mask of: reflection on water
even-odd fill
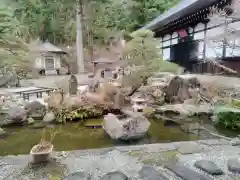
[[[70,123],[63,125],[56,125],[51,128],[53,128],[59,131],[59,132],[55,137],[53,141],[55,151],[63,151],[81,149],[101,148],[114,146],[156,143],[183,141],[202,139],[201,135],[199,136],[192,134],[187,134],[182,131],[178,126],[170,127],[164,127],[162,121],[158,120],[150,120],[151,125],[145,137],[140,140],[136,141],[122,142],[124,141],[116,141],[109,138],[105,133],[102,128],[88,128],[84,127],[79,123]],[[33,145],[37,144],[41,137],[42,129],[34,129],[29,126],[24,126],[20,127],[13,127],[5,129],[9,134],[8,138],[0,139],[0,156],[12,154],[28,154]],[[99,122],[103,120],[93,120]]]
[[[53,141],[54,146],[54,150],[59,151],[63,151],[80,149],[101,148],[114,146],[119,145],[147,144],[148,143],[172,142],[177,141],[185,141],[199,139],[194,135],[188,135],[181,131],[180,127],[164,127],[163,123],[160,121],[149,120],[151,121],[151,125],[145,137],[140,140],[136,141],[127,142],[115,141],[109,138],[101,128],[92,129],[84,127],[78,123],[69,123],[65,125],[55,125],[54,128],[60,132],[55,136],[55,139]],[[19,154],[28,154],[33,145],[37,144],[41,137],[42,129],[35,129],[28,127],[23,126],[21,127],[12,127],[5,130],[9,133],[8,137],[4,139],[0,139],[0,155]]]

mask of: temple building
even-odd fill
[[[189,71],[202,73],[207,72],[216,73],[220,73],[221,69],[215,67],[213,63],[208,63],[213,59],[226,66],[240,72],[240,49],[236,48],[236,44],[240,44],[240,38],[234,38],[234,47],[228,45],[228,39],[225,38],[224,33],[228,32],[230,29],[235,31],[240,30],[240,18],[233,19],[216,20],[209,18],[212,11],[212,9],[224,10],[228,15],[233,13],[230,8],[225,8],[232,4],[232,0],[181,0],[178,4],[167,11],[147,24],[141,29],[149,29],[155,32],[155,36],[159,42],[163,59],[174,62],[184,67]],[[212,37],[218,37],[218,40],[212,40],[210,44],[208,40]]]

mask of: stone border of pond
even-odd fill
[[[229,159],[236,159],[240,157],[240,146],[232,146],[230,141],[223,139],[212,139],[210,140],[204,140],[168,143],[152,144],[128,146],[121,146],[99,149],[76,150],[72,151],[53,152],[53,162],[36,169],[31,168],[31,155],[25,155],[11,156],[0,157],[0,179],[16,180],[27,179],[35,179],[40,177],[43,179],[49,179],[48,175],[52,172],[60,171],[62,172],[56,176],[63,178],[81,171],[85,172],[87,174],[91,173],[94,176],[102,177],[106,174],[116,171],[122,172],[129,177],[139,177],[139,172],[146,164],[150,166],[141,171],[141,175],[154,179],[159,176],[175,179],[176,180],[180,177],[176,175],[182,170],[187,171],[184,174],[186,178],[205,176],[210,177],[205,179],[224,180],[236,180],[240,174],[233,172],[229,168]],[[195,162],[201,160],[211,161],[225,173],[222,175],[214,176],[206,173],[194,166]],[[179,164],[171,166],[174,168],[178,168],[179,169],[168,170],[162,157],[173,156],[177,156],[178,161],[184,168],[179,167]],[[145,173],[150,171],[155,173],[151,177]],[[156,160],[161,162],[160,164],[156,164]],[[235,161],[233,165],[237,169]]]

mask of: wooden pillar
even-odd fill
[[[96,63],[93,63],[93,72],[95,75],[96,71]]]

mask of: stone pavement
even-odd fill
[[[103,149],[83,150],[64,152],[54,152],[52,161],[45,165],[31,165],[31,156],[27,155],[12,156],[0,157],[0,180],[40,180],[63,179],[67,180],[108,179],[120,180],[129,179],[135,180],[139,179],[148,180],[181,180],[180,175],[187,180],[206,180],[210,179],[221,180],[240,180],[240,174],[228,170],[228,159],[233,159],[237,160],[240,156],[240,146],[232,146],[228,141],[216,139],[218,140],[204,140],[193,142],[181,142],[161,144],[153,144],[134,146],[126,146],[109,148]],[[194,167],[195,161],[202,160],[209,160],[215,163],[217,167],[221,169],[224,173],[224,175],[212,176]],[[173,167],[173,171],[167,170],[170,161]],[[175,165],[176,162],[180,163],[180,168]],[[240,168],[240,165],[235,163],[236,168]],[[106,173],[111,173],[106,176],[105,177]]]

